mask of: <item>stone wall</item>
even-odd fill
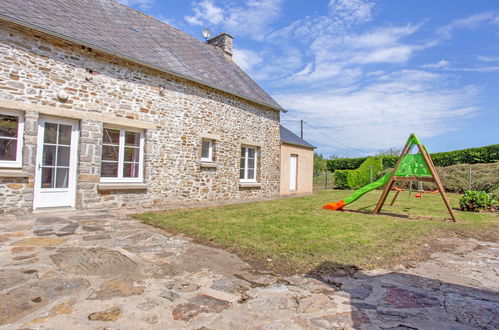
[[[9,100],[70,110],[91,114],[105,114],[127,119],[155,123],[156,129],[145,130],[145,178],[148,188],[143,191],[98,191],[103,123],[98,120],[86,119],[80,121],[80,133],[77,204],[78,208],[154,206],[205,200],[223,200],[273,196],[279,192],[279,112],[213,89],[101,53],[94,50],[5,22],[0,22],[0,101]],[[0,196],[10,196],[0,200],[0,209],[7,212],[13,208],[27,210],[31,207],[36,147],[37,111],[26,114],[25,140],[23,170],[31,175],[24,179],[0,179]],[[259,188],[239,188],[239,167],[240,149],[242,141],[251,141],[260,146]],[[201,168],[199,164],[200,137],[204,134],[215,134],[220,137],[215,143],[215,157],[219,168]],[[70,95],[66,102],[60,102],[56,95],[62,89]],[[18,189],[8,188],[17,180],[23,187]]]

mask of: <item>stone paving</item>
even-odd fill
[[[394,270],[357,271],[351,276],[325,276],[319,280],[302,275],[280,276],[268,272],[256,271],[236,256],[225,251],[198,245],[183,237],[170,235],[141,223],[125,215],[104,211],[81,211],[54,214],[49,213],[4,217],[0,222],[0,329],[314,329],[499,329],[499,244],[470,240],[448,239],[440,242],[447,247],[447,252],[436,253],[427,261],[408,269],[401,266]]]

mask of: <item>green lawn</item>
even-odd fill
[[[376,216],[369,214],[382,191],[370,192],[348,207],[350,212],[327,211],[320,208],[324,203],[340,200],[348,195],[350,191],[328,191],[309,196],[208,208],[144,213],[134,217],[174,233],[181,232],[203,243],[228,249],[237,253],[248,261],[286,272],[313,272],[354,266],[366,269],[424,259],[432,250],[438,250],[435,239],[439,237],[469,237],[491,241],[499,238],[499,218],[497,214],[485,213],[472,213],[456,211],[458,222],[442,221],[449,218],[439,194],[425,194],[422,200],[413,197],[409,199],[407,192],[401,194],[393,207],[388,206],[392,196],[391,192],[382,215]],[[448,194],[452,205],[457,209],[460,195]]]

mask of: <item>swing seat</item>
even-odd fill
[[[399,188],[395,186],[394,188],[393,186],[393,190],[398,191],[398,192],[405,191],[405,189],[401,188]]]

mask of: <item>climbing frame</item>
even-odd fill
[[[444,202],[453,221],[456,222],[456,218],[448,200],[441,181],[431,157],[424,146],[421,143],[415,134],[411,134],[407,141],[393,170],[392,174],[383,191],[374,210],[374,214],[379,214],[390,192],[397,181],[414,181],[418,180],[422,181],[433,182],[437,185],[437,188]],[[419,153],[414,155],[410,153],[414,146],[417,146]]]

